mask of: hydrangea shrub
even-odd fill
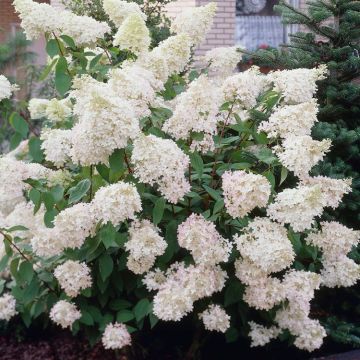
[[[290,339],[296,347],[310,351],[320,348],[327,331],[311,312],[311,301],[321,287],[353,286],[360,276],[360,268],[351,258],[351,250],[359,241],[359,233],[336,222],[323,222],[320,217],[326,207],[337,208],[344,194],[351,192],[351,180],[311,176],[311,170],[331,148],[331,140],[315,141],[311,136],[311,128],[317,120],[316,81],[328,75],[325,67],[273,72],[264,76],[256,66],[243,73],[233,73],[237,60],[236,48],[219,48],[206,53],[204,69],[191,71],[192,49],[203,40],[212,23],[216,8],[214,3],[187,11],[173,21],[173,35],[151,49],[149,33],[145,25],[146,17],[136,4],[118,0],[104,0],[104,9],[117,32],[112,38],[109,25],[85,16],[79,16],[28,0],[15,0],[14,4],[28,39],[35,39],[45,32],[50,62],[46,72],[54,71],[59,99],[32,99],[28,105],[32,119],[44,119],[40,138],[33,136],[14,151],[0,158],[0,232],[2,240],[1,267],[3,273],[0,319],[8,320],[18,313],[27,325],[40,316],[47,316],[60,327],[85,332],[92,342],[101,339],[106,349],[118,349],[131,344],[131,334],[147,326],[154,327],[160,321],[180,321],[189,314],[207,330],[225,333],[230,341],[239,331],[249,333],[252,346],[263,346],[273,338]]]

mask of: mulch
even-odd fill
[[[117,356],[113,351],[105,350],[100,343],[92,347],[85,341],[79,339],[67,334],[59,334],[47,340],[36,340],[19,342],[12,338],[6,337],[0,337],[0,359],[3,360],[116,360],[125,360],[121,356]]]

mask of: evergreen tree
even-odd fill
[[[310,68],[323,64],[327,64],[330,74],[328,78],[320,82],[318,96],[320,105],[319,122],[314,129],[313,136],[318,139],[330,138],[333,144],[331,153],[322,164],[313,170],[313,175],[324,175],[336,178],[351,177],[353,181],[353,192],[345,197],[342,207],[335,211],[329,211],[326,215],[327,220],[336,220],[354,228],[360,228],[360,1],[340,0],[310,0],[306,2],[306,6],[304,11],[294,8],[285,1],[281,0],[275,8],[282,16],[284,24],[298,24],[301,31],[290,36],[290,45],[284,45],[278,50],[259,50],[251,55],[253,62],[258,65],[278,69]]]

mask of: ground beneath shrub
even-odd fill
[[[6,337],[0,337],[0,359],[3,360],[116,360],[126,360],[125,356],[117,355],[114,352],[106,350],[99,344],[93,347],[92,347],[86,342],[67,334],[60,334],[48,340],[38,340],[18,342],[14,339]]]

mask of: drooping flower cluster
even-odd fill
[[[55,323],[59,325],[63,328],[71,328],[74,322],[81,318],[81,313],[75,305],[65,300],[60,300],[51,308],[50,315],[50,319]]]
[[[249,337],[251,338],[251,346],[254,347],[259,346],[263,346],[265,345],[273,339],[277,338],[278,336],[281,332],[281,330],[275,326],[267,327],[265,327],[256,323],[252,321],[251,320],[248,324],[250,327]]]
[[[224,286],[227,277],[226,273],[218,266],[197,265],[197,266],[190,265],[186,267],[183,263],[175,263],[165,273],[162,278],[159,272],[147,276],[144,281],[146,286],[150,278],[151,289],[159,290],[154,298],[153,305],[153,312],[159,318],[166,321],[178,321],[193,310],[193,305],[195,301],[205,297],[210,297],[213,293],[221,291]],[[155,278],[159,281],[156,285]]]
[[[216,115],[218,112],[220,106],[223,102],[221,90],[205,75],[201,75],[198,79],[194,80],[189,86],[188,90],[177,97],[177,101],[173,116],[164,123],[163,130],[168,133],[176,139],[187,139],[192,132],[202,132],[206,134],[215,134],[217,127],[217,120]]]
[[[100,220],[104,224],[111,222],[115,227],[121,223],[126,219],[135,219],[135,213],[141,211],[141,200],[136,188],[134,185],[123,182],[118,182],[118,183],[106,186],[101,188],[97,191],[91,205],[94,207],[96,219]]]
[[[150,268],[154,265],[156,257],[160,256],[164,253],[167,246],[166,242],[159,234],[159,230],[147,220],[140,221],[134,221],[129,229],[129,239],[125,245],[125,249],[130,253],[127,262],[127,268],[137,274],[141,274],[150,270]]]
[[[124,99],[119,98],[110,85],[98,82],[88,76],[84,76],[75,81],[75,90],[70,95],[76,99],[76,103],[73,110],[74,114],[78,116],[78,121],[72,129],[72,146],[70,150],[70,156],[73,162],[78,162],[83,165],[90,165],[100,163],[106,163],[114,150],[126,147],[129,139],[133,139],[139,134],[139,125],[131,106],[131,104]]]
[[[228,260],[232,247],[229,241],[223,238],[217,231],[214,223],[208,221],[201,215],[191,214],[178,228],[178,242],[180,246],[190,251],[191,254],[196,264],[215,265]]]
[[[108,324],[105,329],[102,338],[102,343],[105,349],[110,349],[114,350],[123,348],[124,346],[131,345],[131,337],[125,325],[120,323],[116,323],[112,324]]]
[[[309,136],[311,133],[311,129],[317,120],[318,106],[315,100],[311,99],[310,101],[294,105],[286,105],[278,108],[272,113],[268,121],[262,121],[257,130],[266,132],[269,137],[276,137],[278,136],[284,139],[288,138],[290,136]]]
[[[187,9],[178,15],[174,20],[171,25],[171,31],[172,31],[178,34],[187,34],[191,39],[194,45],[200,44],[204,39],[206,34],[210,29],[213,23],[213,19],[217,10],[217,6],[215,2],[212,2],[203,7],[199,7],[191,8]]]
[[[240,112],[240,114],[245,111],[251,109],[256,105],[258,96],[263,92],[266,87],[268,83],[267,77],[261,74],[258,67],[254,66],[248,70],[226,78],[222,86],[223,92],[225,97],[225,101],[236,101],[234,108],[234,112]]]
[[[56,8],[44,3],[40,3],[30,0],[14,0],[15,9],[18,13],[21,20],[21,26],[24,30],[28,40],[36,40],[45,33],[60,35],[65,34],[73,38],[76,44],[81,46],[94,44],[98,39],[102,39],[106,33],[110,32],[110,27],[104,22],[99,22],[88,16],[78,16],[69,11]]]
[[[257,207],[264,207],[267,205],[271,191],[271,186],[268,180],[264,176],[246,172],[244,171],[236,171],[232,172],[225,172],[222,176],[222,187],[224,191],[224,200],[227,212],[234,218],[247,216],[251,211]]]
[[[90,274],[90,269],[85,263],[81,263],[78,261],[68,260],[61,265],[57,266],[54,271],[54,276],[58,281],[61,287],[69,297],[75,297],[83,290],[91,286],[92,282]]]
[[[213,49],[206,52],[204,58],[205,61],[208,65],[209,69],[213,75],[224,77],[229,75],[233,73],[236,66],[239,62],[240,58],[240,54],[238,50],[238,47],[234,46],[235,47],[217,47]]]
[[[244,234],[233,238],[242,257],[235,262],[236,276],[244,283],[248,285],[245,290],[244,299],[249,305],[258,309],[264,309],[268,310],[285,299],[284,289],[280,279],[268,276],[272,273],[278,272],[290,266],[294,260],[295,256],[290,240],[288,239],[286,229],[280,225],[271,221],[267,218],[255,218],[244,230]]]
[[[199,316],[202,320],[206,329],[210,331],[216,331],[220,332],[225,333],[230,326],[230,316],[218,305],[211,304],[204,312],[202,312]]]
[[[112,22],[119,28],[127,17],[134,14],[139,15],[146,21],[146,16],[141,10],[138,4],[134,2],[131,2],[119,0],[103,0],[103,8],[106,13],[109,17]]]
[[[16,307],[16,301],[14,297],[10,294],[6,293],[0,297],[0,320],[4,320],[8,321],[14,316],[17,314]]]
[[[308,351],[312,351],[320,347],[326,334],[325,330],[320,324],[318,320],[309,319],[310,307],[310,302],[314,295],[314,291],[319,288],[321,280],[320,275],[315,273],[303,271],[290,270],[284,277],[283,281],[286,297],[288,304],[276,312],[275,321],[281,329],[288,329],[292,335],[296,337],[294,344],[297,347]]]
[[[347,254],[351,251],[352,247],[358,245],[360,241],[360,232],[346,227],[338,222],[322,222],[320,231],[312,233],[305,239],[307,243],[316,246],[322,250],[323,258],[323,269],[321,270],[322,284],[328,287],[342,286],[346,287],[354,285],[360,278],[360,266],[353,260],[347,257]]]
[[[311,168],[324,158],[325,154],[330,150],[331,142],[328,138],[321,141],[313,140],[310,136],[304,135],[306,136],[289,135],[282,143],[281,147],[274,149],[281,163],[288,169],[294,172],[294,174],[300,178],[307,177]]]
[[[313,69],[302,69],[286,70],[276,71],[269,74],[269,80],[274,83],[274,90],[282,94],[283,97],[286,104],[299,104],[311,101],[317,89],[317,85],[316,82],[325,78],[327,71],[326,65],[321,65],[317,68]]]
[[[190,160],[188,156],[178,147],[176,143],[168,139],[162,139],[153,135],[139,136],[134,142],[134,147],[131,158],[132,163],[135,165],[134,174],[140,181],[151,185],[156,184],[159,186],[159,190],[168,201],[174,203],[179,202],[190,189],[190,185],[184,174],[188,167]]]
[[[4,75],[0,75],[0,101],[4,100],[2,99],[10,98],[12,93],[16,90],[18,89],[16,85],[12,85],[9,81]]]
[[[302,231],[311,228],[315,221],[315,217],[321,215],[326,204],[321,188],[317,185],[311,186],[301,186],[301,185],[293,189],[286,189],[276,195],[274,202],[269,205],[267,211],[267,215],[272,219],[282,224],[289,224],[296,231]]]

